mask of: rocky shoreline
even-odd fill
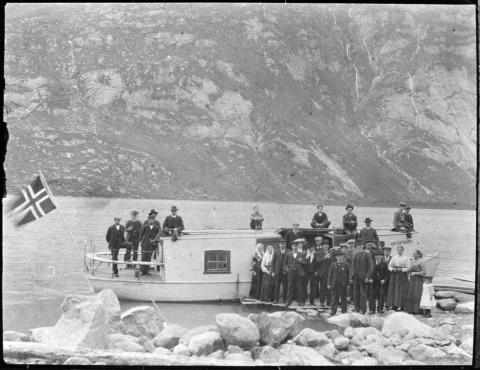
[[[250,314],[246,317],[231,313],[222,313],[215,316],[215,325],[203,325],[189,330],[179,325],[166,322],[159,309],[150,306],[140,305],[121,313],[118,299],[113,291],[106,289],[93,296],[72,295],[65,297],[61,307],[64,312],[54,327],[33,328],[28,334],[11,331],[3,333],[4,358],[6,363],[20,364],[113,365],[176,365],[233,366],[272,365],[279,366],[310,365],[314,366],[357,365],[372,366],[376,365],[471,364],[473,348],[473,301],[456,304],[456,313],[442,311],[427,319],[402,312],[389,312],[383,315],[364,315],[349,313],[328,317],[327,321],[338,326],[338,330],[320,332],[307,327],[302,329],[305,318],[297,312],[281,311],[270,313]]]

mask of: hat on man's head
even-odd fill
[[[138,211],[133,211],[132,210],[131,215],[138,215]]]
[[[364,222],[366,223],[370,223],[374,220],[368,217],[366,218],[365,218]]]
[[[305,243],[305,239],[303,238],[297,238],[299,239],[295,239],[292,243],[293,244],[301,243]]]
[[[323,204],[319,204],[318,206],[317,204],[317,210],[320,206],[321,207],[323,208]]]
[[[406,204],[405,209],[410,210],[411,208],[408,204],[407,206]]]
[[[344,247],[347,248],[348,246],[348,244],[346,243],[341,243],[340,246],[340,248]]]
[[[114,221],[117,220],[121,220],[121,217],[116,216],[115,218],[114,216]]]
[[[154,210],[156,209],[151,209],[153,210],[150,210],[149,215],[148,213],[149,216],[154,214],[157,215],[158,213],[158,212]]]
[[[371,253],[374,257],[377,256],[383,256],[383,254],[381,250],[377,250],[375,249],[371,251]]]
[[[347,244],[355,244],[356,240],[355,242],[355,239],[349,239],[347,242]]]
[[[316,241],[320,241],[318,240],[322,241],[323,239],[323,237],[322,236],[318,236],[313,239]]]
[[[354,207],[350,204],[348,204],[345,209],[348,210],[350,207],[353,211]]]
[[[383,248],[384,252],[386,250],[391,251],[392,248],[389,246],[384,246]]]
[[[406,203],[402,201],[400,202],[399,202],[398,206],[404,206],[405,208],[406,204]]]
[[[177,211],[178,209],[174,204],[171,208],[171,211]]]

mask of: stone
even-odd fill
[[[49,343],[55,340],[54,338],[53,340],[55,333],[55,328],[53,327],[38,327],[40,328],[35,328],[30,330],[29,341],[34,342],[45,343]]]
[[[365,343],[370,344],[377,344],[383,346],[387,345],[386,344],[386,338],[383,337],[383,336],[376,334],[370,334],[365,337]]]
[[[437,306],[444,310],[454,310],[457,304],[457,302],[452,298],[446,298],[448,299],[443,299],[437,300]]]
[[[350,313],[350,326],[355,328],[356,327],[362,327],[367,326],[369,325],[369,321],[366,315],[363,315],[359,313]]]
[[[356,333],[354,328],[350,327],[346,327],[344,331],[344,336],[349,337],[347,338],[352,338],[355,334]]]
[[[448,346],[444,346],[442,349],[444,352],[451,356],[458,358],[458,357],[462,358],[463,357],[467,358],[471,358],[472,356],[464,350],[452,343]]]
[[[303,346],[312,347],[322,346],[330,342],[330,340],[324,333],[315,331],[315,330],[309,328],[305,328],[292,340],[295,344]]]
[[[215,331],[219,332],[218,326],[214,325],[203,325],[205,326],[200,326],[192,329],[188,331],[183,335],[179,338],[179,343],[186,345],[187,347],[192,337],[196,336],[196,335],[211,331]]]
[[[369,326],[369,321],[366,316],[355,312],[350,313],[346,313],[329,317],[326,319],[328,323],[336,325],[342,327],[349,327],[347,326],[356,327]]]
[[[408,335],[419,337],[436,338],[441,338],[444,336],[442,334],[430,326],[419,321],[414,316],[404,312],[394,312],[386,317],[381,333],[385,336],[388,337],[396,333],[401,336]]]
[[[411,346],[408,351],[408,353],[414,360],[423,361],[431,359],[437,359],[446,357],[446,354],[442,350],[422,344],[420,344],[415,346]]]
[[[375,357],[383,350],[383,346],[382,346],[378,344],[368,344],[363,346],[362,347],[362,348],[366,353]]]
[[[342,335],[340,333],[338,330],[334,329],[329,332],[324,333],[328,336],[326,337],[328,337],[332,340],[337,337]]]
[[[215,321],[226,344],[238,345],[243,348],[249,348],[256,345],[260,338],[260,334],[258,328],[252,321],[237,314],[229,313],[220,313],[215,316]]]
[[[157,355],[172,355],[172,352],[166,348],[160,347],[156,347],[152,353],[152,354]]]
[[[464,324],[466,325],[462,325],[461,328],[462,330],[473,333],[474,327],[474,325],[472,324]]]
[[[381,364],[386,365],[402,365],[407,357],[407,354],[403,351],[395,349],[391,347],[385,347],[387,348],[382,348],[372,356]]]
[[[176,324],[172,324],[165,327],[161,332],[157,334],[153,340],[154,347],[161,347],[170,349],[174,347],[178,344],[180,339],[184,334],[189,331],[185,328]]]
[[[319,354],[328,359],[333,359],[337,353],[337,351],[333,343],[329,343],[322,346],[317,347],[316,349]]]
[[[456,292],[450,291],[436,291],[435,294],[435,298],[438,299],[442,299],[455,298],[456,296]]]
[[[280,355],[279,365],[288,366],[328,366],[333,364],[325,358],[312,348],[300,346],[297,346],[293,344],[283,344],[278,347]]]
[[[279,361],[281,356],[278,350],[270,346],[266,345],[267,346],[260,347],[259,346],[260,350],[255,352],[254,357],[255,360],[260,360],[266,364],[273,363],[277,364]]]
[[[349,343],[350,345],[350,341],[347,337],[341,336],[334,339],[333,343],[336,349],[340,350],[344,350],[348,349]]]
[[[364,357],[364,358],[357,360],[354,361],[350,364],[353,366],[376,366],[378,365],[378,361],[374,358],[370,357]]]
[[[124,329],[123,328],[124,333],[136,336],[146,336],[153,339],[157,334],[163,330],[165,320],[162,314],[158,310],[150,306],[144,305],[130,308],[121,315],[121,319]]]
[[[474,313],[475,307],[475,302],[473,301],[469,301],[471,302],[462,303],[458,303],[455,308],[455,313]]]
[[[353,351],[341,352],[333,359],[337,362],[340,362],[345,365],[349,365],[354,361],[363,359],[364,357],[361,352],[355,350],[351,350]]]
[[[178,345],[173,348],[172,352],[174,355],[185,356],[190,356],[191,354],[188,347],[184,344],[183,343],[179,343]]]
[[[224,351],[222,350],[218,350],[213,352],[207,356],[208,358],[219,359],[224,359]]]
[[[380,331],[382,330],[384,324],[384,320],[382,317],[376,316],[374,316],[370,318],[370,326],[371,326],[375,328]]]
[[[65,365],[93,365],[93,362],[86,358],[85,357],[73,356],[74,357],[70,357],[62,364]]]
[[[148,352],[152,353],[154,351],[156,347],[154,345],[152,340],[151,339],[144,336],[143,336],[139,338],[139,344],[143,346],[147,352]]]
[[[219,332],[215,331],[209,331],[192,337],[188,345],[188,349],[192,355],[197,356],[207,355],[217,350],[224,348],[224,342]]]
[[[3,334],[3,340],[6,341],[29,341],[29,336],[26,334],[20,332],[14,331],[5,331]]]
[[[108,339],[109,343],[108,349],[114,349],[121,350],[127,352],[146,352],[146,350],[143,346],[139,344],[139,339],[132,336],[119,333],[115,333],[110,335],[109,335]]]
[[[227,351],[230,353],[242,353],[245,351],[242,348],[236,345],[228,345],[227,347]]]
[[[387,339],[386,346],[397,346],[402,344],[403,342],[403,340],[397,335],[393,335],[388,338]]]
[[[250,315],[247,317],[254,322],[258,329],[260,334],[260,344],[269,345],[275,347],[286,341],[286,340],[294,338],[301,330],[301,324],[305,319],[297,313],[289,311],[279,311],[272,313],[262,313],[256,316]]]
[[[244,362],[249,363],[253,363],[253,360],[251,356],[247,356],[246,354],[242,353],[227,353],[229,354],[225,354],[225,360],[235,361],[238,362],[242,363]]]
[[[473,355],[473,336],[468,336],[464,338],[461,343],[460,348],[466,352],[470,355]]]

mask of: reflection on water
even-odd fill
[[[139,218],[143,221],[150,209],[155,208],[159,213],[158,217],[162,222],[172,204],[177,205],[188,229],[203,229],[208,226],[219,228],[248,228],[250,214],[254,205],[259,203],[131,199],[113,199],[57,197],[57,201],[62,209],[76,239],[78,248],[73,247],[58,212],[53,212],[37,221],[15,230],[8,219],[4,217],[3,227],[3,274],[2,278],[3,316],[4,329],[26,330],[33,327],[53,325],[61,315],[60,304],[66,294],[88,294],[92,291],[80,271],[83,265],[84,240],[92,240],[97,251],[106,250],[105,233],[115,214],[121,216],[123,224],[128,219],[130,210],[140,211]],[[476,219],[474,210],[441,210],[413,209],[412,213],[418,233],[414,235],[414,240],[420,242],[422,250],[426,255],[439,250],[441,258],[438,276],[474,280],[475,270],[475,241]],[[225,304],[221,305],[173,304],[158,303],[166,317],[173,322],[189,327],[213,322],[215,314],[219,312],[235,312],[244,315],[259,309],[248,308],[248,311],[240,305]],[[270,229],[289,225],[297,220],[302,227],[308,227],[315,209],[314,205],[260,203],[260,209],[265,219],[263,228]],[[374,218],[374,227],[391,227],[394,208],[355,207],[354,213],[362,220],[366,217]],[[338,226],[345,211],[344,206],[326,206],[325,210],[334,226]],[[122,303],[122,311],[137,303]],[[309,326],[321,321],[307,320]],[[90,252],[90,242],[84,249]]]

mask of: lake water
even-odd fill
[[[209,226],[217,228],[248,228],[252,207],[259,203],[129,199],[56,197],[78,246],[75,247],[58,211],[53,212],[39,220],[16,229],[6,216],[3,222],[3,329],[25,331],[31,328],[54,325],[61,314],[60,304],[66,294],[91,294],[90,287],[81,273],[85,240],[93,243],[98,251],[108,249],[104,240],[106,230],[115,215],[121,216],[123,225],[129,217],[130,211],[137,210],[141,220],[145,219],[150,209],[155,208],[159,212],[158,219],[162,221],[173,203],[177,206],[187,229],[203,229]],[[458,278],[475,280],[475,246],[476,216],[473,210],[447,210],[413,209],[412,213],[418,233],[414,235],[415,242],[420,242],[422,251],[427,254],[440,251],[441,259],[438,275],[444,280]],[[168,321],[180,323],[187,327],[213,323],[215,314],[222,312],[235,312],[244,316],[259,309],[247,309],[239,304],[202,304],[158,303]],[[301,227],[308,227],[315,209],[313,205],[260,203],[260,209],[265,219],[263,227],[267,229],[290,225],[295,221],[299,222]],[[356,207],[354,211],[360,220],[369,217],[374,218],[373,227],[390,227],[395,209],[391,208]],[[341,226],[341,216],[345,213],[344,206],[328,206],[324,207],[333,226]],[[308,320],[306,324],[314,328],[327,328],[323,320]],[[143,303],[121,302],[122,310]],[[3,199],[5,205],[12,198]]]

